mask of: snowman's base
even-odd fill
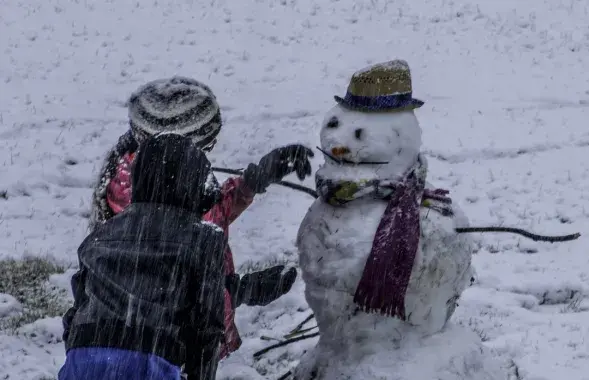
[[[264,377],[259,374],[255,369],[245,364],[234,363],[232,364],[226,365],[219,368],[216,374],[216,380],[264,380]]]
[[[378,342],[371,342],[370,354],[363,354],[364,348],[352,345],[336,350],[320,341],[314,349],[306,353],[293,373],[292,380],[454,380],[508,380],[512,378],[506,365],[482,344],[478,335],[464,327],[449,325],[444,331],[429,337],[421,338],[408,336],[399,341],[392,347],[390,341],[385,344]],[[383,346],[376,350],[374,345]]]

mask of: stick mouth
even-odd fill
[[[346,159],[342,157],[336,157],[333,155],[324,150],[317,146],[316,149],[318,149],[320,152],[333,161],[341,165],[348,165],[352,166],[363,165],[384,165],[389,163],[389,162],[367,161],[358,161],[358,162]]]

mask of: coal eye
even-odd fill
[[[336,117],[332,117],[327,124],[327,128],[337,128],[339,125],[339,121]]]
[[[357,139],[361,139],[361,138],[363,134],[363,129],[356,129],[354,133],[355,133],[356,140]]]

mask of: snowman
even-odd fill
[[[302,277],[305,283],[305,297],[315,316],[320,334],[317,346],[305,354],[290,377],[296,380],[506,380],[508,376],[500,363],[482,344],[478,335],[468,329],[449,323],[461,294],[469,285],[472,277],[471,258],[476,246],[466,235],[455,233],[456,226],[466,226],[468,222],[458,207],[452,203],[447,191],[437,189],[427,182],[427,160],[420,152],[422,131],[413,110],[423,105],[422,101],[412,98],[411,73],[406,61],[396,60],[371,66],[353,75],[345,98],[335,97],[338,104],[327,113],[320,132],[321,149],[326,161],[316,173],[316,186],[319,197],[311,206],[301,224],[297,238]]]

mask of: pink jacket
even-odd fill
[[[243,182],[240,177],[227,179],[222,185],[222,201],[214,206],[202,219],[214,223],[223,229],[227,238],[229,225],[253,202],[254,194]],[[131,200],[131,178],[130,169],[135,154],[126,153],[122,158],[116,169],[116,173],[107,186],[106,195],[108,205],[115,214],[119,213],[129,205]],[[235,311],[233,310],[229,292],[225,288],[225,342],[222,347],[220,358],[224,358],[228,354],[238,349],[242,342],[234,322]],[[235,274],[235,269],[231,250],[229,245],[225,252],[225,275]]]

